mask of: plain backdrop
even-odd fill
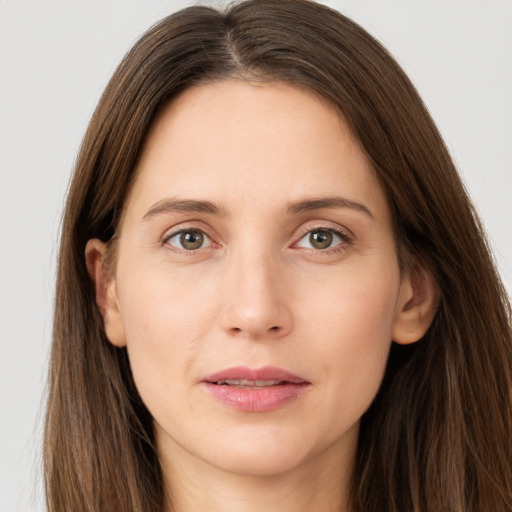
[[[55,264],[59,226],[64,197],[77,150],[88,121],[101,92],[120,59],[143,31],[167,14],[192,2],[153,0],[0,0],[0,499],[0,512],[28,512],[44,510],[40,470],[42,421],[44,408],[45,376],[50,341]],[[417,86],[445,138],[487,229],[496,260],[510,294],[512,287],[512,63],[512,0],[385,0],[342,0],[325,2],[357,20],[392,51]]]

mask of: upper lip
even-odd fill
[[[301,377],[278,367],[268,366],[253,369],[248,367],[239,366],[225,369],[208,376],[203,379],[204,382],[213,383],[225,380],[269,381],[276,381],[287,382],[297,384],[304,383],[308,383],[308,381]]]

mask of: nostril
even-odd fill
[[[265,304],[254,307],[246,306],[242,304],[234,306],[228,304],[222,312],[221,321],[222,329],[227,333],[234,337],[246,336],[257,339],[268,337],[271,339],[276,339],[286,335],[290,331],[292,321],[290,312],[287,307],[278,304],[279,308],[276,308],[274,304],[269,305]]]

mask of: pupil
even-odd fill
[[[312,246],[318,249],[323,249],[327,248],[331,245],[333,237],[332,233],[328,231],[315,231],[310,234],[310,242]]]
[[[181,234],[180,239],[181,244],[185,249],[192,250],[200,248],[203,244],[204,238],[203,234],[199,231],[188,231]]]

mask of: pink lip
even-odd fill
[[[270,366],[257,369],[253,369],[245,367],[235,367],[226,369],[205,378],[202,382],[202,386],[217,399],[229,407],[248,412],[265,412],[274,410],[301,396],[311,383],[304,379],[285,370]],[[279,384],[258,388],[242,387],[217,383],[224,380],[268,381],[273,380],[280,381]]]

